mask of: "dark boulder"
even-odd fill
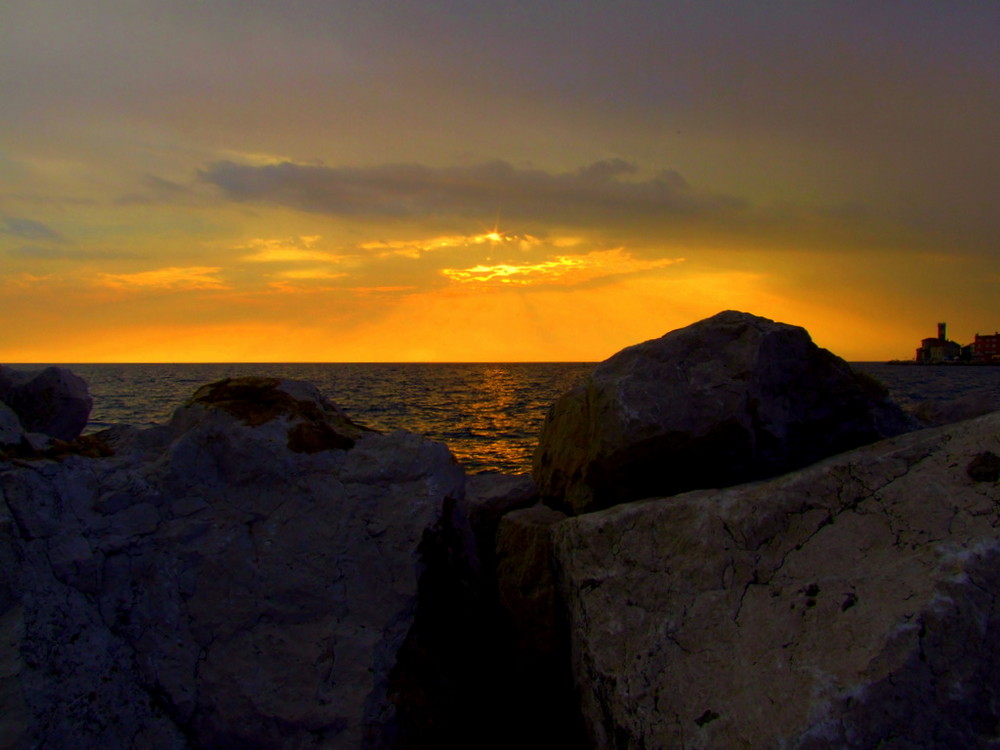
[[[23,438],[23,431],[17,414],[0,400],[0,451],[6,446],[15,446],[20,444]]]
[[[81,378],[65,368],[49,367],[35,374],[22,373],[6,368],[0,368],[0,399],[16,413],[25,432],[41,433],[60,440],[69,441],[79,436],[87,424],[93,403],[86,382]]]
[[[776,475],[837,453],[909,430],[910,421],[878,382],[853,371],[846,362],[814,344],[805,329],[734,311],[727,311],[661,337],[625,349],[599,365],[585,383],[556,401],[545,421],[534,460],[534,475],[543,499],[576,514],[646,497],[672,495],[696,488],[721,487]]]

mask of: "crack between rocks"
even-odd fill
[[[875,486],[869,485],[857,472],[854,464],[847,464],[847,479],[857,482],[863,492],[852,499],[846,499],[844,492],[846,482],[842,483],[838,493],[839,507],[833,510],[828,509],[827,515],[809,535],[782,554],[779,563],[769,572],[768,581],[783,568],[791,555],[804,549],[823,529],[836,523],[837,519],[849,512],[858,512],[863,505],[873,502],[888,520],[890,531],[896,535],[896,542],[898,546],[900,530],[896,529],[896,523],[903,520],[890,513],[883,503],[881,492],[895,481],[909,473],[916,466],[934,455],[935,451],[931,450],[911,462],[907,460],[904,467],[895,472],[888,478]],[[814,506],[799,510],[794,514],[802,514],[818,508]]]
[[[761,579],[759,568],[760,555],[754,561],[753,577],[745,583],[732,619],[739,628],[739,619],[745,598],[751,586],[758,585],[768,586],[773,579],[784,567],[792,555],[801,551],[826,528],[834,524],[839,517],[848,512],[856,512],[861,505],[867,501],[872,500],[879,502],[878,495],[880,490],[906,473],[909,469],[903,470],[876,488],[872,487],[856,474],[853,464],[847,464],[847,479],[857,482],[862,492],[851,499],[846,499],[844,491],[848,482],[843,482],[838,492],[839,505],[834,509],[826,508],[826,515],[811,532],[781,554],[776,565],[772,566],[765,579]],[[786,517],[799,516],[824,508],[820,505],[805,504],[797,510],[786,512]],[[782,534],[778,532],[760,544],[757,549],[764,547]],[[736,542],[735,536],[724,522],[727,534]]]
[[[766,581],[763,583],[759,581],[759,576],[756,564],[759,560],[759,557],[755,562],[751,580],[750,580],[745,583],[739,599],[735,614],[733,615],[732,619],[735,625],[739,628],[739,618],[745,597],[749,590],[750,586],[757,585],[767,585]]]

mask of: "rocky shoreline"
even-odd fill
[[[446,446],[407,432],[379,433],[357,424],[307,383],[247,377],[203,386],[163,426],[144,430],[121,426],[81,439],[90,398],[82,381],[58,367],[30,379],[0,367],[0,748],[466,748],[992,747],[998,738],[1000,631],[995,601],[1000,589],[1000,412],[929,428],[891,402],[879,385],[812,343],[804,329],[730,311],[619,353],[598,367],[587,382],[555,403],[540,435],[533,476],[465,475]]]

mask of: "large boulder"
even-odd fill
[[[24,373],[0,366],[0,400],[7,404],[18,416],[25,432],[42,434],[64,441],[73,440],[81,434],[87,424],[93,403],[86,381],[65,368],[49,367],[37,373]]]
[[[492,579],[496,566],[496,542],[498,526],[503,518],[513,511],[530,506],[537,500],[537,487],[529,475],[517,475],[486,472],[468,476],[466,484],[466,494],[462,507],[468,526],[473,532],[475,549],[468,552],[467,556],[474,561],[486,585],[490,586],[494,583]]]
[[[565,514],[538,503],[531,507],[513,511],[502,518],[497,535],[497,577],[500,603],[511,617],[520,642],[519,652],[522,659],[537,667],[540,661],[554,660],[565,641],[562,631],[551,549],[551,532],[556,525],[566,518]]]
[[[1000,412],[967,422],[911,433],[840,455],[777,479],[720,490],[699,490],[663,501],[641,501],[566,520],[552,529],[563,594],[568,605],[575,675],[594,748],[995,748],[1000,716],[1000,509]]]
[[[0,745],[13,748],[390,747],[398,733],[398,686],[408,678],[399,657],[413,627],[429,556],[464,489],[464,473],[446,447],[409,433],[378,434],[353,423],[308,385],[255,377],[226,381],[201,389],[168,426],[142,431],[122,427],[101,436],[112,456],[0,463]]]
[[[10,447],[19,445],[23,438],[23,429],[18,418],[17,414],[4,403],[0,400],[0,450]]]
[[[516,648],[511,665],[515,673],[515,688],[522,696],[521,712],[534,729],[531,740],[518,739],[517,746],[574,750],[590,747],[583,730],[578,700],[574,689],[565,619],[556,583],[556,573],[552,551],[552,532],[566,518],[565,514],[541,504],[513,511],[501,518],[496,537],[497,555],[496,571],[499,599],[503,614],[512,627]]]
[[[909,421],[878,382],[854,372],[845,361],[814,344],[804,329],[740,312],[728,311],[656,339],[627,348],[599,365],[583,385],[561,397],[552,407],[542,428],[532,470],[541,494],[550,504],[579,513],[654,495],[666,496],[701,487],[721,487],[775,475],[828,456],[911,428]]]

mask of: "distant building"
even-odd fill
[[[974,341],[972,345],[972,360],[976,362],[981,362],[1000,361],[1000,331],[993,334],[981,335],[977,333]]]
[[[947,340],[946,329],[946,323],[942,322],[938,324],[938,336],[934,338],[926,338],[921,341],[921,345],[916,351],[916,362],[925,364],[958,361],[962,355],[962,348],[957,342]]]

